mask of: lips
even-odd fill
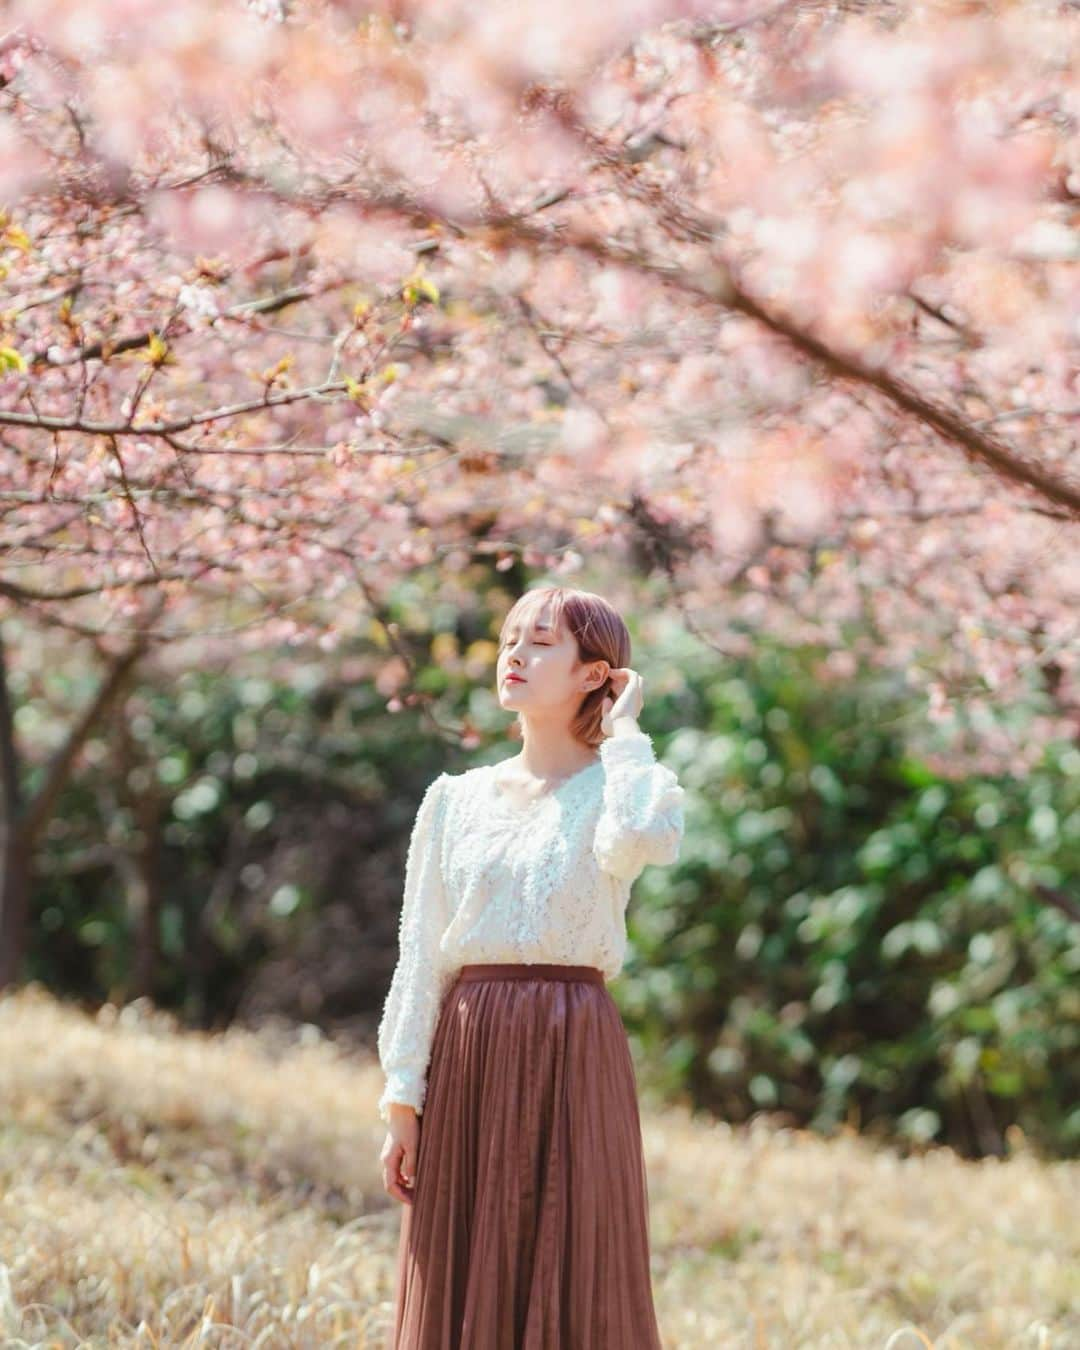
[[[513,675],[504,676],[504,683],[521,683],[526,682],[523,677]]]

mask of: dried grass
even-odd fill
[[[308,1029],[199,1035],[142,1005],[89,1015],[32,987],[0,997],[0,1341],[4,1347],[378,1347],[383,1350],[392,1302],[399,1209],[381,1190],[378,1065]],[[737,1130],[671,1110],[642,1110],[650,1189],[654,1285],[666,1347],[735,1350],[1073,1350],[1080,1345],[1080,1164],[1041,1162],[1027,1153],[973,1164],[939,1148],[906,1160],[848,1133],[831,1140],[761,1124]]]

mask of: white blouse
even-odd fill
[[[496,764],[481,765],[457,774],[441,773],[429,786],[418,809],[408,849],[399,932],[399,955],[378,1030],[378,1053],[386,1081],[379,1103],[380,1118],[389,1121],[389,1102],[409,1103],[421,1114],[426,1093],[426,1074],[440,1005],[461,966],[468,963],[521,962],[594,965],[610,979],[621,970],[626,946],[625,915],[631,884],[646,864],[669,864],[677,859],[684,826],[684,791],[672,770],[656,760],[650,737],[634,725],[602,740],[598,759],[527,804],[514,803],[494,780]]]

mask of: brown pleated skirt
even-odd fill
[[[650,1280],[648,1197],[634,1069],[625,1028],[599,968],[581,965],[496,963],[464,965],[441,1005],[433,1038],[411,1205],[402,1205],[394,1320],[389,1350],[662,1350]]]

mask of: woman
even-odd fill
[[[630,637],[620,615],[600,596],[568,588],[546,587],[525,593],[508,612],[500,634],[497,671],[499,702],[518,713],[524,743],[517,757],[436,778],[418,809],[407,857],[399,956],[377,1036],[386,1083],[378,1108],[389,1128],[382,1154],[385,1189],[403,1204],[391,1350],[661,1350],[650,1281],[647,1185],[633,1066],[626,1032],[604,980],[618,974],[626,951],[625,911],[631,883],[646,864],[674,862],[683,833],[683,789],[635,721],[642,705],[642,680],[629,666]]]

